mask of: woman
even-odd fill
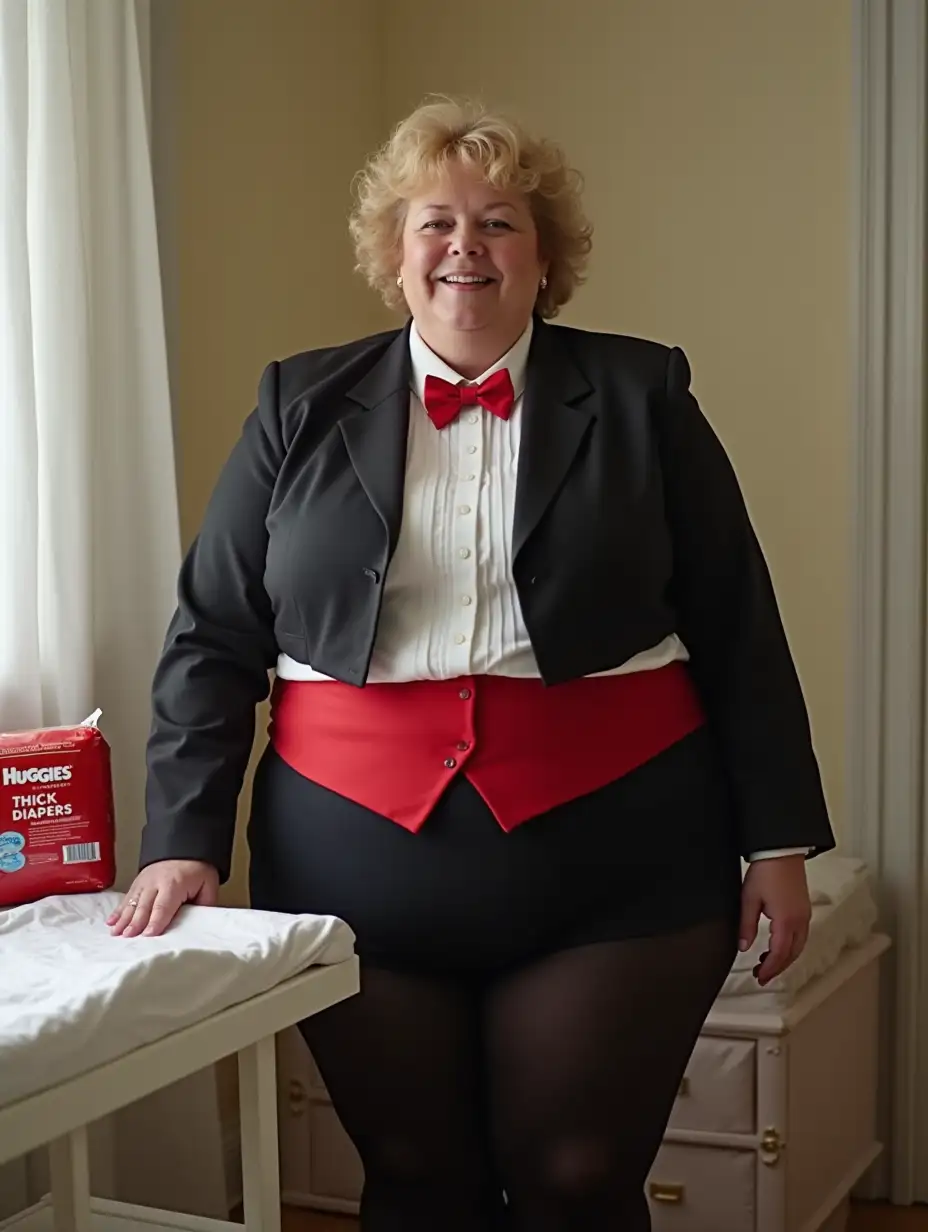
[[[361,994],[304,1023],[304,1034],[365,1168],[364,1232],[649,1229],[644,1185],[693,1044],[739,946],[751,945],[762,910],[772,919],[772,946],[756,972],[764,985],[802,951],[810,914],[804,859],[834,845],[801,693],[763,558],[727,457],[692,397],[684,354],[650,342],[547,325],[580,282],[590,244],[576,181],[557,148],[474,106],[442,101],[424,106],[402,123],[362,176],[352,227],[360,267],[390,305],[409,309],[404,329],[272,363],[180,576],[179,603],[156,675],[142,869],[112,927],[127,934],[161,932],[183,901],[211,903],[229,870],[236,802],[252,743],[255,709],[275,668],[270,746],[256,776],[249,830],[253,906],[339,915],[355,929],[362,970]]]

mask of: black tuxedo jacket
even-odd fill
[[[834,846],[805,706],[766,566],[728,458],[689,390],[690,371],[684,353],[647,341],[544,324],[535,323],[526,379],[513,537],[514,574],[523,616],[543,679],[549,686],[614,667],[676,631],[686,647],[730,781],[743,852],[794,845],[823,850]],[[252,745],[256,704],[269,694],[269,673],[280,650],[349,685],[365,685],[388,569],[401,524],[410,395],[410,365],[407,328],[271,363],[261,378],[258,402],[216,485],[201,530],[180,571],[177,608],[155,676],[142,862],[181,857],[207,860],[228,876],[237,798]]]

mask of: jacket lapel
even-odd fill
[[[406,325],[377,363],[347,395],[360,408],[340,420],[340,427],[349,457],[361,484],[387,530],[391,555],[398,537],[402,518],[406,468],[410,393],[409,324]]]
[[[582,441],[594,418],[593,407],[584,403],[593,388],[574,362],[559,330],[536,319],[528,364],[522,412],[522,425],[514,517],[512,552],[514,559],[538,524],[563,483]]]

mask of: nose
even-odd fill
[[[483,239],[475,225],[465,221],[458,224],[449,239],[449,247],[451,255],[458,256],[469,256],[480,255],[485,251]]]

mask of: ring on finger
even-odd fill
[[[129,898],[127,901],[128,905],[133,907],[137,907],[140,901],[136,898]]]

